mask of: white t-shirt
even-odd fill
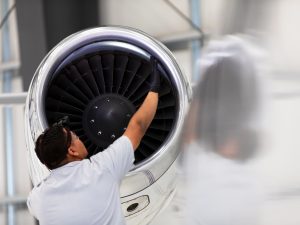
[[[125,224],[125,222],[121,207],[119,188],[122,179],[133,166],[134,156],[134,152],[131,142],[126,136],[122,136],[109,146],[106,150],[95,155],[89,159],[85,159],[81,161],[75,161],[51,171],[50,175],[32,190],[28,198],[27,203],[29,210],[39,221],[41,225],[116,225]]]

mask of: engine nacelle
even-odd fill
[[[67,115],[70,120],[70,128],[79,136],[86,146],[90,156],[104,149],[124,132],[130,118],[140,105],[147,94],[149,77],[151,72],[150,57],[154,56],[158,61],[162,81],[157,112],[135,155],[135,166],[126,176],[121,185],[121,201],[125,216],[128,224],[147,224],[171,197],[176,187],[175,170],[175,161],[179,153],[177,143],[191,97],[191,88],[170,51],[161,43],[143,32],[125,27],[100,27],[79,32],[67,37],[51,50],[41,63],[36,71],[30,86],[26,103],[25,116],[25,127],[30,175],[34,186],[47,176],[49,172],[44,165],[39,162],[34,150],[34,144],[37,138],[48,126]]]

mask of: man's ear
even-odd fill
[[[75,149],[70,146],[68,149],[68,154],[72,156],[79,156],[79,154]]]

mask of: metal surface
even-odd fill
[[[20,68],[20,63],[18,62],[5,62],[4,64],[4,62],[0,64],[0,72],[10,70],[15,70]]]
[[[4,93],[0,95],[0,104],[8,104],[6,105],[15,104],[24,104],[26,100],[27,96],[27,92],[22,92],[20,93]]]
[[[45,114],[45,102],[46,88],[51,79],[52,74],[60,67],[66,57],[77,57],[81,54],[80,51],[84,52],[86,47],[94,43],[104,48],[117,47],[125,49],[146,58],[153,56],[157,58],[169,75],[169,78],[176,93],[178,103],[175,122],[169,136],[155,154],[135,166],[126,176],[121,185],[121,197],[129,201],[130,199],[137,198],[142,191],[147,195],[147,190],[152,190],[152,187],[157,186],[168,187],[164,193],[156,193],[149,194],[150,204],[147,208],[155,208],[155,210],[159,210],[160,201],[151,201],[151,199],[160,196],[160,200],[169,195],[174,191],[175,186],[170,184],[174,182],[175,173],[169,173],[168,179],[161,179],[169,170],[175,166],[173,162],[175,161],[178,155],[177,140],[180,134],[191,97],[191,88],[171,52],[162,44],[148,35],[140,31],[131,28],[117,27],[101,27],[82,31],[68,37],[58,44],[44,59],[38,68],[31,83],[28,94],[25,111],[25,123],[27,150],[28,150],[30,175],[34,184],[38,184],[49,172],[39,161],[34,151],[34,142],[44,129],[48,126]],[[136,216],[134,211],[131,216]],[[140,214],[145,210],[141,210]]]
[[[159,37],[159,39],[163,44],[168,45],[173,44],[177,44],[181,42],[198,41],[200,42],[201,38],[203,38],[203,37],[199,32],[193,31],[190,31],[186,32],[178,34],[174,34],[166,36],[163,36]]]
[[[197,82],[199,79],[199,73],[200,75],[199,67],[197,64],[197,62],[200,58],[201,40],[202,39],[197,39],[199,40],[193,40],[191,44],[192,46],[192,67],[193,69],[192,82]],[[192,21],[197,27],[201,27],[200,10],[200,0],[190,0]]]
[[[19,204],[25,204],[27,200],[27,196],[16,196],[12,197],[6,197],[1,199],[0,202],[0,206],[8,205]]]

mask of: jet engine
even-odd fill
[[[135,154],[135,166],[126,176],[121,185],[120,191],[123,211],[128,224],[148,224],[167,202],[171,199],[176,188],[176,160],[179,153],[178,140],[191,98],[191,86],[183,74],[171,52],[164,45],[147,34],[129,27],[101,27],[81,31],[66,38],[54,47],[42,61],[35,73],[29,88],[25,109],[25,128],[29,167],[29,171],[33,184],[37,184],[49,174],[48,169],[39,162],[34,150],[34,144],[38,136],[49,126],[64,116],[68,116],[70,121],[70,129],[76,133],[87,147],[90,156],[104,150],[109,144],[122,135],[131,117],[141,104],[147,93],[151,70],[150,57],[155,57],[158,62],[158,69],[161,76],[161,89],[159,93],[159,101],[157,113]]]

